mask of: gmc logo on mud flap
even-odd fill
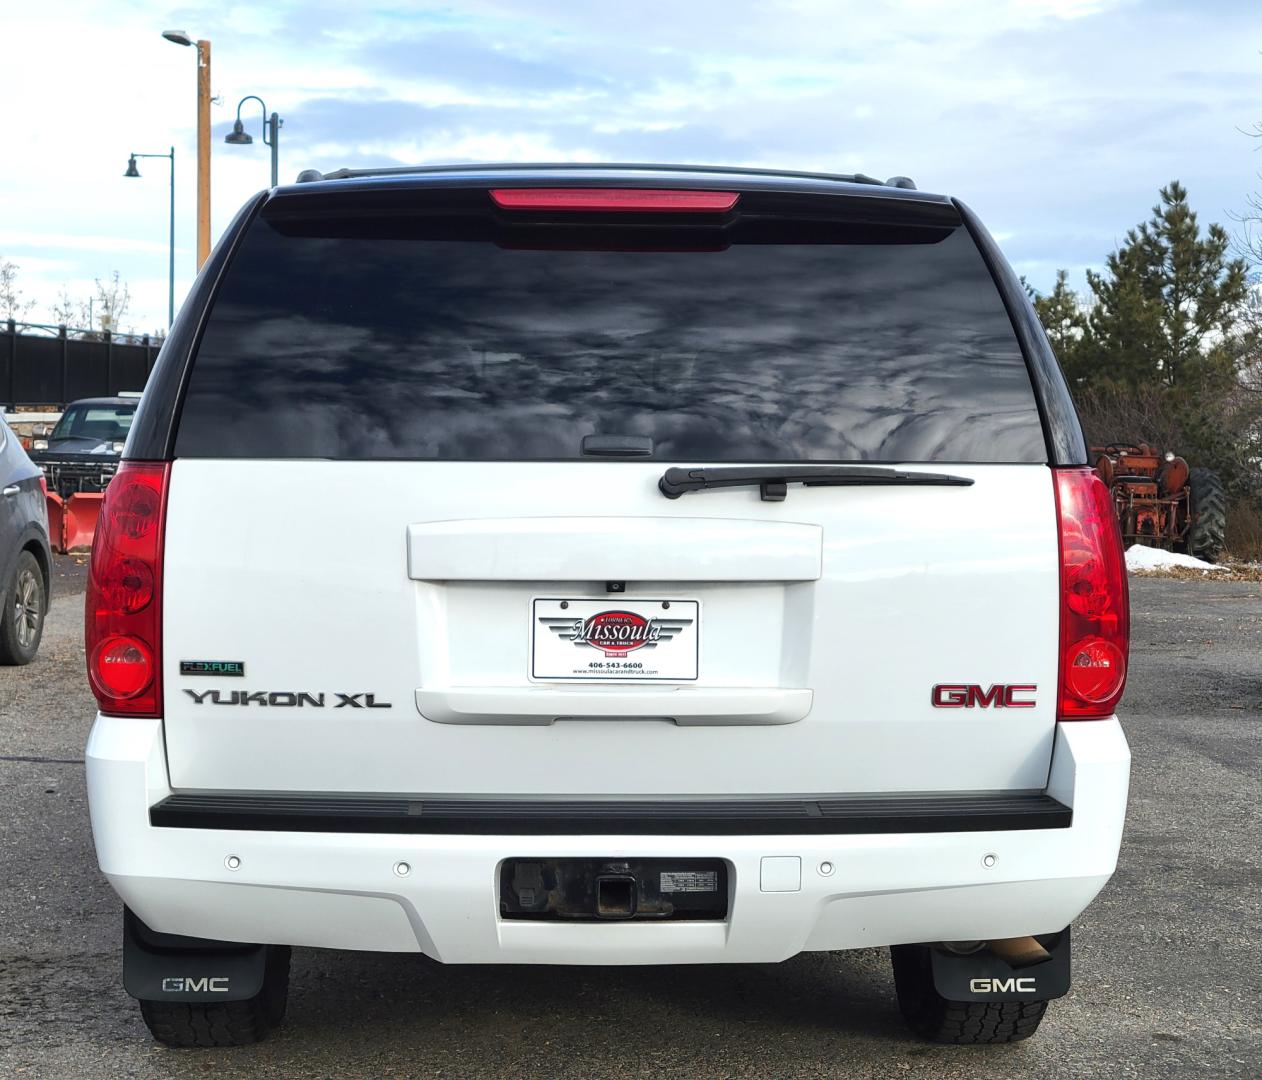
[[[167,977],[162,980],[161,988],[163,992],[184,993],[207,992],[229,992],[229,977],[202,977],[198,978],[186,977]]]
[[[969,988],[972,993],[1032,993],[1036,991],[1036,980],[1032,977],[1016,978],[1010,977],[1005,979],[974,978],[970,980]]]
[[[1037,684],[993,684],[987,690],[976,684],[937,684],[932,688],[931,701],[935,708],[1029,708],[1035,705],[1033,696],[1037,689]]]

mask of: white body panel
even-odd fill
[[[822,529],[817,525],[777,521],[655,516],[624,516],[614,517],[522,517],[429,522],[408,527],[408,571],[417,580],[534,581],[542,580],[807,581],[821,577]]]
[[[415,701],[422,716],[438,723],[495,725],[514,724],[551,724],[560,720],[633,718],[647,720],[666,720],[678,725],[735,726],[792,723],[804,718],[811,709],[812,691],[803,689],[715,688],[624,689],[615,697],[603,689],[594,691],[577,688],[530,687],[526,688],[418,688]]]
[[[1058,549],[1051,478],[1046,466],[933,466],[974,479],[971,487],[791,487],[785,502],[762,502],[756,487],[703,492],[668,501],[656,488],[662,463],[223,461],[182,459],[173,465],[167,518],[163,658],[166,752],[176,789],[574,795],[720,795],[1043,789],[1053,745],[1058,643]],[[699,676],[685,687],[533,682],[529,676],[531,599],[538,597],[604,598],[608,580],[626,580],[626,596],[697,600],[701,610]],[[936,683],[1037,685],[1034,708],[934,709],[929,694]],[[232,692],[325,695],[325,707],[195,703],[189,690],[231,701]],[[180,676],[180,660],[244,661],[242,679]],[[371,695],[376,708],[333,707],[338,695]]]
[[[647,964],[781,961],[803,950],[829,950],[925,941],[982,939],[1054,932],[1069,924],[1095,896],[1115,868],[1128,796],[1129,751],[1117,720],[1059,725],[1047,791],[1074,809],[1070,828],[1018,831],[846,836],[430,836],[260,832],[150,827],[147,808],[170,793],[161,721],[98,717],[87,748],[87,781],[98,860],[113,887],[146,924],[159,931],[234,940],[367,950],[420,952],[449,963]],[[680,855],[725,858],[731,867],[731,908],[724,921],[668,923],[527,923],[501,920],[495,904],[498,863],[505,857]],[[229,854],[240,860],[236,871],[226,868]],[[395,869],[402,861],[411,869],[404,878]]]

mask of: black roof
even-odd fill
[[[74,406],[81,405],[102,405],[129,406],[134,409],[139,403],[139,397],[131,397],[106,396],[77,399],[68,403],[65,408],[67,410]]]
[[[918,191],[910,178],[896,176],[884,181],[862,174],[837,174],[704,165],[596,163],[477,163],[442,165],[402,166],[362,169],[343,168],[326,174],[308,169],[299,174],[296,185],[288,185],[283,190],[329,190],[352,185],[358,187],[404,186],[417,183],[462,186],[483,182],[501,184],[576,186],[586,183],[606,184],[613,182],[628,186],[712,187],[716,182],[743,190],[770,190],[844,193],[905,199],[921,202],[950,202],[947,196]]]

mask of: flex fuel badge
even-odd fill
[[[237,677],[244,677],[245,673],[244,661],[217,661],[183,660],[180,663],[180,674],[194,676]]]

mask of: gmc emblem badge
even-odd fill
[[[1037,689],[1036,684],[992,684],[987,690],[976,684],[937,684],[932,688],[931,703],[936,708],[1030,708],[1035,706],[1034,694]]]

